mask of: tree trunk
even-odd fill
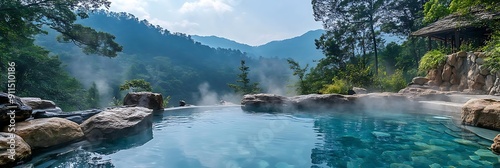
[[[370,27],[372,35],[371,37],[373,42],[374,51],[375,59],[375,75],[378,76],[378,58],[377,47],[376,36],[374,28],[373,16],[370,16]]]

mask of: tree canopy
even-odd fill
[[[57,41],[64,42],[71,42],[79,46],[87,54],[97,54],[109,57],[115,57],[118,52],[122,51],[122,47],[114,41],[115,37],[107,33],[97,31],[89,27],[74,23],[78,18],[83,19],[89,17],[88,13],[101,8],[109,8],[111,3],[107,0],[4,0],[0,2],[0,49],[5,51],[17,46],[25,44],[31,44],[35,34],[48,33],[42,29],[48,27],[62,34]]]

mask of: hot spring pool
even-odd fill
[[[243,112],[240,107],[227,107],[225,108],[193,108],[169,111],[156,115],[153,124],[153,128],[135,136],[96,145],[90,145],[83,142],[74,144],[60,150],[40,154],[23,166],[32,167],[145,167],[157,168],[161,167],[184,168],[210,167],[217,168],[265,168],[346,167],[447,167],[500,167],[499,158],[487,149],[491,142],[464,130],[455,124],[450,117],[442,115],[414,114],[406,112],[362,111],[310,112],[282,113],[276,114]]]

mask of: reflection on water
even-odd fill
[[[153,128],[134,136],[96,145],[83,147],[62,154],[48,155],[30,163],[36,167],[166,167],[181,167],[248,168],[329,167],[403,167],[407,166],[418,167],[498,167],[498,157],[486,149],[491,142],[482,139],[458,127],[447,116],[413,115],[402,113],[375,111],[368,112],[358,111],[342,111],[315,113],[308,112],[283,114],[255,113],[245,113],[238,107],[217,109],[186,109],[155,114]]]
[[[471,133],[456,126],[450,117],[413,114],[392,113],[386,116],[382,111],[377,113],[366,113],[354,115],[336,114],[326,118],[320,118],[313,121],[318,138],[323,140],[312,149],[311,160],[312,168],[325,167],[409,167],[500,167],[499,158],[486,149],[491,142],[480,138]]]

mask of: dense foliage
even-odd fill
[[[447,57],[446,56],[446,55],[439,50],[430,50],[432,51],[428,51],[422,58],[419,63],[419,71],[425,72],[432,69],[436,69],[439,66],[445,63]]]
[[[152,89],[151,84],[143,79],[135,79],[131,80],[125,81],[125,83],[121,85],[120,86],[120,90],[130,90],[134,92],[146,91],[148,92],[152,91]]]

